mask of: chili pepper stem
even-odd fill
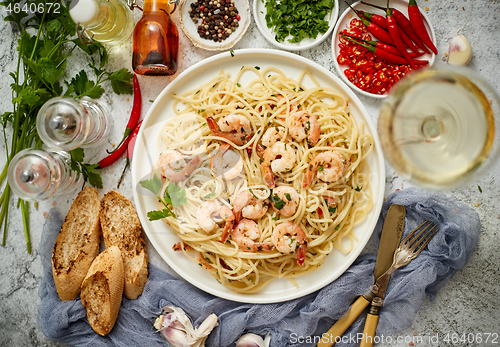
[[[120,142],[112,151],[107,150],[105,151],[109,154],[111,154],[118,150],[123,143],[131,133],[133,131],[129,128],[126,128],[126,129],[122,138]]]
[[[117,189],[119,189],[120,186],[126,172],[126,171],[130,165],[130,161],[128,157],[126,159],[126,164],[123,170],[117,185]]]

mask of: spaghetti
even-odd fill
[[[308,71],[303,71],[296,81],[275,68],[259,69],[245,65],[234,78],[222,71],[214,78],[200,87],[175,96],[174,107],[176,115],[165,122],[158,139],[158,149],[161,154],[155,166],[163,176],[163,195],[171,182],[175,182],[176,189],[185,191],[185,200],[174,208],[176,216],[163,219],[181,239],[176,248],[208,270],[219,282],[237,292],[250,293],[259,291],[275,278],[287,278],[294,282],[293,278],[312,272],[322,265],[327,255],[336,249],[349,253],[357,240],[353,230],[354,226],[362,221],[372,207],[372,196],[369,181],[369,168],[365,160],[373,148],[373,138],[363,132],[363,124],[357,125],[349,111],[346,99],[334,90],[322,87]],[[254,73],[256,77],[244,86],[242,74]],[[307,76],[314,82],[315,88],[306,88],[303,82]]]

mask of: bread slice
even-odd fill
[[[125,284],[124,288],[125,296],[129,299],[135,299],[142,294],[148,275],[148,256],[143,229],[136,211],[133,205],[126,197],[119,193],[114,191],[107,192],[101,201],[100,220],[106,247],[115,246],[119,247],[123,258],[125,273]]]
[[[80,292],[81,285],[94,259],[99,254],[99,246],[101,234],[101,229],[99,217],[100,205],[100,200],[97,191],[93,188],[85,188],[78,195],[71,207],[62,226],[53,249],[52,258],[52,272],[57,292],[61,300],[74,300]]]
[[[81,301],[87,312],[87,317],[90,324],[94,331],[103,336],[111,331],[116,321],[121,304],[124,284],[124,268],[120,250],[115,246],[111,246],[96,257],[89,270],[81,286]]]

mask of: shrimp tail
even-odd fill
[[[271,167],[264,162],[262,163],[261,164],[261,168],[264,180],[267,186],[272,189],[275,188],[275,177],[273,172],[272,171]]]
[[[229,235],[232,231],[234,229],[236,218],[234,214],[232,214],[228,216],[228,217],[225,221],[225,226],[221,235],[221,242],[224,243],[226,242],[229,236]]]
[[[210,158],[210,165],[211,169],[214,173],[215,176],[222,176],[224,172],[223,167],[223,157],[226,152],[231,148],[231,144],[225,143],[224,144],[220,146],[220,148],[216,150],[216,153],[212,156]]]
[[[312,184],[316,175],[317,167],[316,163],[310,163],[308,167],[304,176],[303,183],[303,187],[306,188]]]
[[[262,144],[258,143],[256,145],[256,152],[259,157],[259,158],[263,158],[265,150],[265,148]]]
[[[219,126],[215,120],[212,116],[209,116],[206,118],[207,124],[214,135],[219,136],[221,132]]]
[[[173,175],[170,178],[170,182],[177,183],[182,181],[189,177],[196,168],[200,161],[200,160],[199,156],[195,156],[186,166],[182,171],[177,172]]]

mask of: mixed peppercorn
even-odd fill
[[[197,26],[197,31],[200,37],[204,39],[211,40],[215,42],[221,42],[230,36],[236,29],[239,25],[241,18],[235,5],[232,0],[195,0],[190,6],[188,11],[192,20]]]
[[[349,67],[343,71],[348,80],[361,90],[374,94],[386,94],[395,83],[409,72],[415,69],[408,64],[398,64],[389,62],[379,57],[372,51],[364,47],[359,43],[349,39],[350,37],[369,41],[373,40],[366,27],[361,20],[355,18],[350,21],[348,29],[342,30],[339,39],[339,53],[337,57],[337,62],[341,65],[346,65]],[[417,68],[424,65],[417,65]],[[349,37],[343,36],[348,35]]]

